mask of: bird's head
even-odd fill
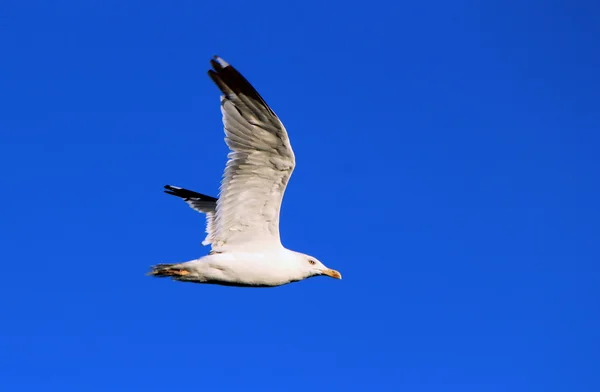
[[[298,259],[301,268],[305,273],[306,277],[318,276],[323,275],[331,277],[337,279],[342,279],[341,275],[338,271],[331,269],[327,267],[317,259],[315,257],[303,254],[299,254],[300,256]]]

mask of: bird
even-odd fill
[[[295,166],[295,156],[285,127],[273,110],[242,74],[219,56],[213,56],[208,75],[221,91],[220,102],[226,143],[229,149],[228,160],[223,174],[218,198],[213,197],[173,185],[165,185],[164,192],[182,199],[193,209],[206,215],[206,236],[202,244],[212,247],[208,255],[186,262],[170,264],[165,263],[152,266],[148,275],[156,277],[167,277],[176,281],[242,287],[275,287],[317,276],[326,276],[337,279],[342,279],[340,272],[327,267],[315,257],[285,248],[282,244],[279,231],[280,209],[285,190]]]

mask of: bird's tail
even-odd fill
[[[170,277],[176,279],[180,279],[190,275],[190,271],[182,267],[181,264],[158,264],[151,267],[151,271],[148,272],[147,275],[161,278],[164,277]]]

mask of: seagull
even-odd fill
[[[218,56],[214,55],[208,75],[221,91],[221,109],[226,143],[230,150],[221,183],[219,199],[176,186],[166,185],[165,192],[183,199],[190,207],[206,216],[206,237],[202,244],[212,246],[209,254],[194,260],[175,264],[159,264],[152,267],[148,275],[159,277],[169,277],[176,281],[246,287],[275,287],[317,276],[327,276],[341,280],[341,273],[327,267],[315,257],[287,249],[281,243],[279,229],[280,207],[286,187],[295,166],[295,158],[286,129],[276,114],[248,81],[232,66]]]

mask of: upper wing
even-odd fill
[[[226,142],[231,151],[228,155],[228,160],[220,188],[221,192],[217,202],[212,245],[214,251],[222,251],[226,249],[273,246],[280,246],[279,225],[280,206],[288,182],[295,165],[295,159],[286,130],[277,116],[253,87],[238,71],[222,59],[216,56],[211,62],[213,69],[207,72],[222,92],[221,103]]]
[[[190,207],[199,212],[206,214],[206,231],[207,235],[205,239],[201,244],[206,245],[213,243],[214,225],[214,219],[217,202],[217,198],[202,194],[182,188],[169,185],[165,185],[165,193],[173,195],[182,198]]]

